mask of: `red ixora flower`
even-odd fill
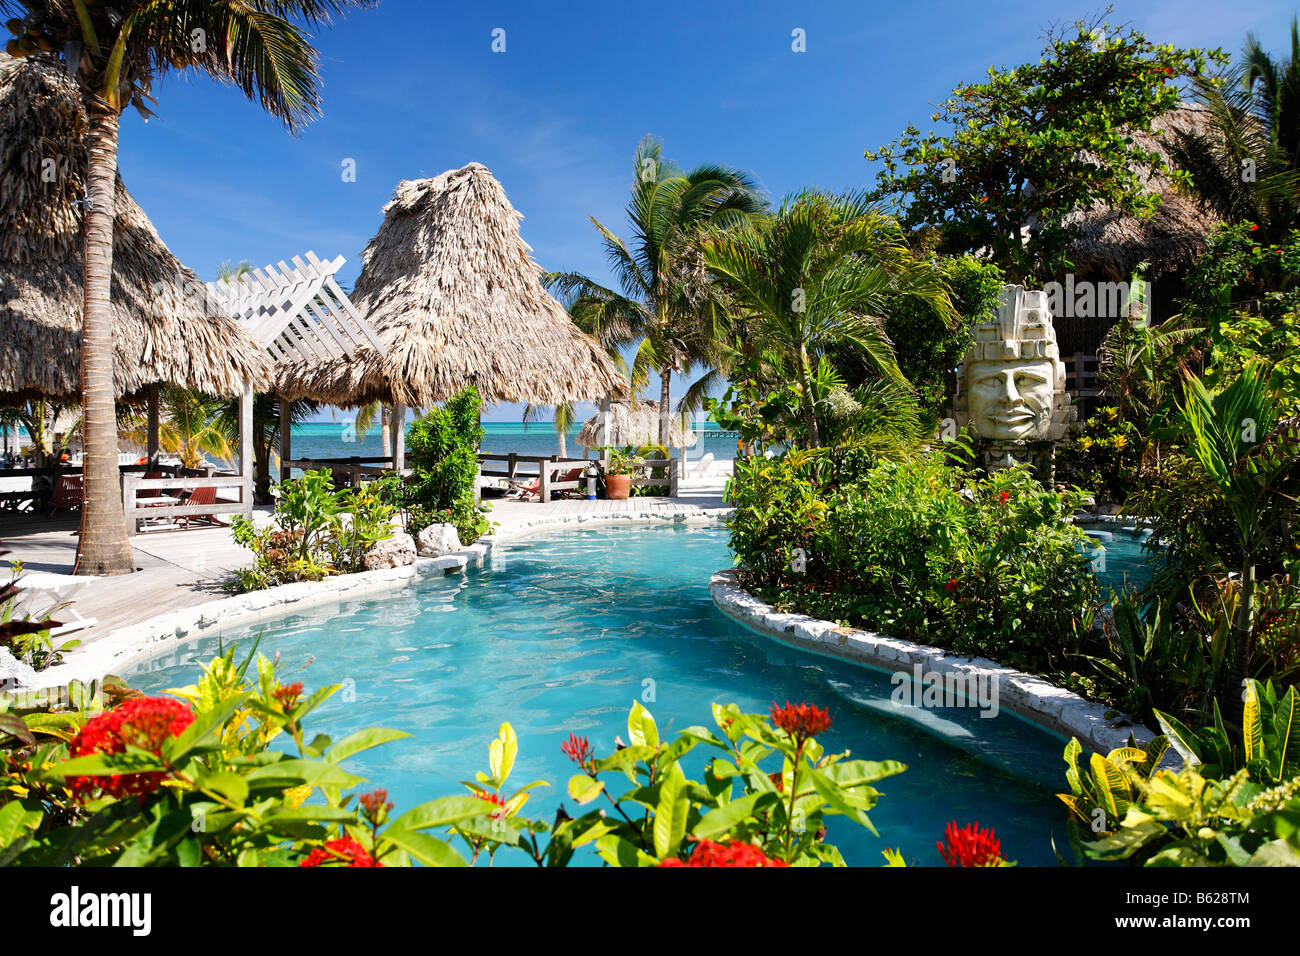
[[[297,705],[304,688],[303,682],[296,682],[288,685],[281,685],[272,692],[272,696],[287,711],[291,710]]]
[[[1254,232],[1258,230],[1259,228],[1258,224],[1251,223],[1250,227],[1250,231]]]
[[[832,721],[828,709],[805,703],[793,705],[787,700],[784,708],[779,708],[774,702],[770,709],[772,720],[777,726],[795,738],[805,738],[814,736],[830,728]]]
[[[359,796],[359,802],[370,818],[376,818],[380,811],[391,811],[395,805],[388,801],[388,790],[381,788]]]
[[[501,808],[491,812],[490,816],[495,819],[503,819],[506,815],[505,810],[506,800],[500,793],[481,790],[476,795],[482,800]]]
[[[954,578],[950,578],[945,585],[945,590],[952,592],[956,590],[958,586],[958,581]]]
[[[299,867],[340,866],[357,867],[383,867],[382,863],[376,862],[358,841],[350,837],[326,841],[323,848],[314,848],[307,857],[299,863]]]
[[[724,844],[702,839],[695,847],[687,861],[676,858],[662,860],[657,866],[664,867],[788,867],[787,863],[778,859],[769,858],[760,847],[744,842],[732,842]]]
[[[981,830],[976,822],[959,828],[954,820],[947,825],[945,832],[945,840],[936,844],[939,852],[949,867],[983,867],[998,866],[1002,861],[999,842],[992,829]]]
[[[583,767],[594,758],[594,753],[586,736],[580,737],[570,733],[568,740],[561,744],[561,751],[579,766]]]
[[[181,733],[194,721],[194,714],[187,705],[174,699],[140,697],[125,701],[113,710],[89,720],[69,744],[69,755],[73,758],[97,754],[121,754],[131,745],[160,756],[164,741]],[[67,782],[74,795],[80,797],[90,795],[97,789],[119,798],[134,794],[142,794],[155,791],[166,777],[164,771],[96,776],[72,776]]]
[[[1010,495],[1008,491],[1001,491],[998,496],[998,500],[999,504],[1005,504],[1009,501]]]

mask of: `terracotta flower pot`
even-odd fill
[[[630,498],[631,480],[631,475],[606,475],[606,484],[607,497],[612,500],[623,500]]]

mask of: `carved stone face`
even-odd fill
[[[1019,441],[1045,438],[1050,427],[1054,389],[1054,365],[1047,359],[1013,359],[1006,361],[978,361],[970,363],[966,369],[966,382],[969,399],[969,415],[977,433],[986,438],[1004,441]]]

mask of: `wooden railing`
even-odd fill
[[[669,497],[674,497],[678,496],[682,463],[680,459],[668,458],[666,459],[648,459],[644,460],[645,470],[642,476],[634,476],[631,481],[632,487],[669,487]]]
[[[144,520],[226,514],[250,514],[252,509],[252,481],[238,475],[216,475],[201,477],[146,479],[126,473],[122,482],[123,507],[129,536],[137,534]],[[215,488],[219,495],[222,490],[239,490],[239,500],[231,501],[218,497],[214,503],[189,505],[183,503],[183,492],[191,492],[199,488]],[[176,502],[160,503],[157,497],[139,497],[140,491],[156,491],[166,498],[177,498]]]
[[[515,453],[487,453],[479,452],[479,477],[505,478],[511,481],[535,480],[540,477],[539,494],[542,502],[549,502],[554,492],[586,488],[586,477],[581,474],[577,480],[562,481],[558,477],[578,468],[585,469],[593,463],[588,459],[560,459],[556,457],[519,455]],[[505,462],[506,468],[489,470],[483,467],[484,462]],[[519,472],[519,464],[530,465],[535,471]]]
[[[288,480],[294,467],[305,471],[326,468],[336,475],[346,476],[349,487],[358,487],[363,480],[378,478],[393,471],[393,459],[389,457],[378,457],[368,458],[353,457],[349,458],[297,459],[284,460],[281,464],[281,480]]]

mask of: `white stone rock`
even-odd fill
[[[14,689],[18,687],[30,688],[37,684],[37,676],[35,671],[27,664],[17,659],[5,648],[0,648],[0,689]]]
[[[367,570],[376,570],[401,567],[414,564],[416,557],[416,546],[410,535],[405,533],[397,533],[390,538],[379,542],[367,552],[364,558],[364,564]]]
[[[451,552],[460,551],[462,547],[455,525],[444,523],[431,525],[421,530],[417,537],[417,549],[420,556],[429,557],[438,557]]]

